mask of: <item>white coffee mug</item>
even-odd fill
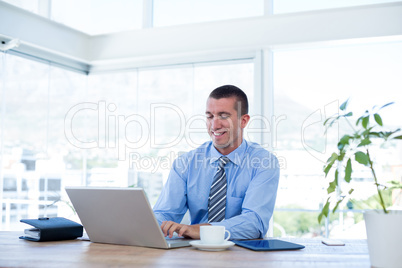
[[[226,231],[224,226],[200,226],[200,238],[202,243],[205,244],[222,244],[230,238],[230,233],[227,229]],[[226,238],[225,237],[226,232],[228,234]]]

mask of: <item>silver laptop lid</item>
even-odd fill
[[[135,188],[106,188],[84,187],[66,187],[66,191],[91,241],[95,242],[139,246],[161,248],[169,248],[168,244],[165,239],[146,196],[143,189]]]

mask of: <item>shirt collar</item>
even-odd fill
[[[233,151],[228,155],[225,157],[227,157],[231,160],[230,161],[237,165],[240,165],[246,150],[247,146],[247,141],[244,139],[243,138],[241,145]],[[210,163],[212,163],[216,161],[222,156],[223,156],[215,147],[211,141],[211,146]]]

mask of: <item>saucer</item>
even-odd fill
[[[211,251],[220,251],[225,250],[230,247],[236,244],[230,241],[224,241],[224,243],[220,244],[203,244],[200,239],[196,241],[191,241],[190,244],[200,250]]]

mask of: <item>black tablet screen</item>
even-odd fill
[[[237,241],[233,241],[236,245],[248,248],[254,250],[264,251],[283,250],[288,250],[301,249],[305,247],[305,246],[285,241],[283,241],[275,239],[270,239],[272,240],[257,240]]]

